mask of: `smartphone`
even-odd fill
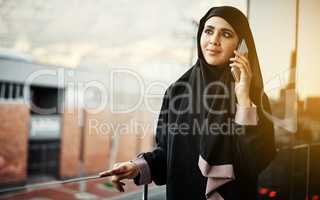
[[[242,54],[248,53],[248,48],[244,39],[242,39],[238,46],[237,51],[241,53]],[[233,77],[236,82],[239,82],[240,80],[240,74],[241,72],[239,68],[235,66],[231,68],[231,70]]]

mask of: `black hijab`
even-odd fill
[[[200,135],[200,144],[199,167],[203,175],[208,178],[206,193],[207,198],[215,198],[217,188],[226,183],[234,179],[235,161],[234,135],[241,133],[241,126],[237,127],[233,120],[235,115],[236,107],[236,100],[234,92],[234,81],[231,74],[229,63],[219,66],[215,66],[209,65],[205,60],[200,45],[200,40],[204,27],[206,21],[213,16],[217,16],[226,20],[235,30],[240,40],[244,39],[248,47],[248,56],[252,71],[252,77],[250,91],[250,99],[255,105],[259,105],[259,98],[263,88],[263,83],[255,46],[252,34],[247,19],[243,13],[234,7],[223,6],[221,7],[213,7],[201,18],[198,30],[197,39],[198,59],[195,65],[192,69],[188,82],[192,89],[192,99],[191,103],[192,111],[188,117],[189,123],[193,123],[193,133]],[[190,104],[190,99],[184,99],[180,105],[180,111],[186,109]],[[177,121],[179,123],[185,122],[185,118],[178,114]],[[225,95],[227,91],[228,94],[227,98],[219,98],[219,95]],[[207,98],[209,95],[214,95],[213,98]]]
[[[200,44],[200,40],[206,21],[210,18],[214,16],[220,17],[226,20],[233,28],[236,32],[239,38],[239,43],[243,38],[247,45],[249,50],[248,55],[252,70],[253,78],[251,86],[256,88],[252,88],[250,92],[255,92],[259,90],[259,93],[263,87],[263,81],[257,55],[255,46],[251,30],[247,19],[245,15],[239,10],[233,7],[229,6],[222,6],[220,7],[214,7],[209,10],[200,20],[197,35],[197,45],[198,59],[197,64],[202,66],[211,67],[211,69],[215,69],[214,67],[206,63],[201,50]]]

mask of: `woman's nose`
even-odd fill
[[[210,43],[211,45],[215,45],[219,46],[220,44],[220,40],[219,35],[216,31],[210,38],[209,44]]]

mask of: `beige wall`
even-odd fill
[[[277,1],[277,0],[262,1],[258,0],[250,0],[250,23],[254,36],[266,87],[270,96],[277,98],[281,87],[285,86],[288,81],[288,70],[290,66],[290,54],[294,47],[295,36],[296,6],[296,1],[288,0]],[[320,28],[319,24],[320,16],[319,12],[320,6],[320,1],[314,0],[300,1],[299,32],[298,40],[297,75],[297,84],[299,96],[303,98],[312,95],[320,96],[320,91],[317,87],[320,83],[318,76],[320,73],[319,63],[320,49]]]
[[[27,177],[28,136],[29,132],[29,123],[30,117],[29,110],[27,106],[22,104],[0,104],[0,158],[1,156],[0,166],[1,170],[0,175],[0,184],[11,183],[17,183],[25,181]]]
[[[152,114],[149,112],[138,111],[129,113],[115,113],[105,110],[97,113],[93,113],[88,111],[83,112],[84,116],[83,115],[84,124],[83,128],[80,126],[81,122],[81,110],[79,111],[66,110],[64,114],[63,120],[61,141],[60,164],[60,177],[65,178],[79,176],[81,167],[81,148],[83,147],[83,175],[95,174],[110,167],[116,162],[127,161],[135,158],[138,153],[152,150],[154,141],[154,120],[157,116],[157,114]],[[83,145],[81,145],[81,136],[83,133]]]
[[[79,167],[80,145],[80,138],[81,134],[80,119],[81,110],[68,109],[64,112],[63,116],[61,132],[60,155],[60,170],[59,168],[60,177],[73,177],[79,175]]]
[[[85,120],[83,136],[84,136],[83,150],[83,154],[84,168],[85,174],[94,174],[102,171],[107,169],[109,165],[110,158],[111,144],[111,136],[109,132],[92,125],[89,120],[95,120],[97,124],[104,123],[109,117],[107,112],[91,113],[85,112]]]

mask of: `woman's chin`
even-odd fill
[[[220,60],[208,60],[210,59],[206,60],[206,62],[210,65],[222,65],[226,62],[224,62]]]
[[[206,62],[210,65],[223,65],[225,62],[225,60],[218,56],[208,56],[208,54],[205,58]]]

